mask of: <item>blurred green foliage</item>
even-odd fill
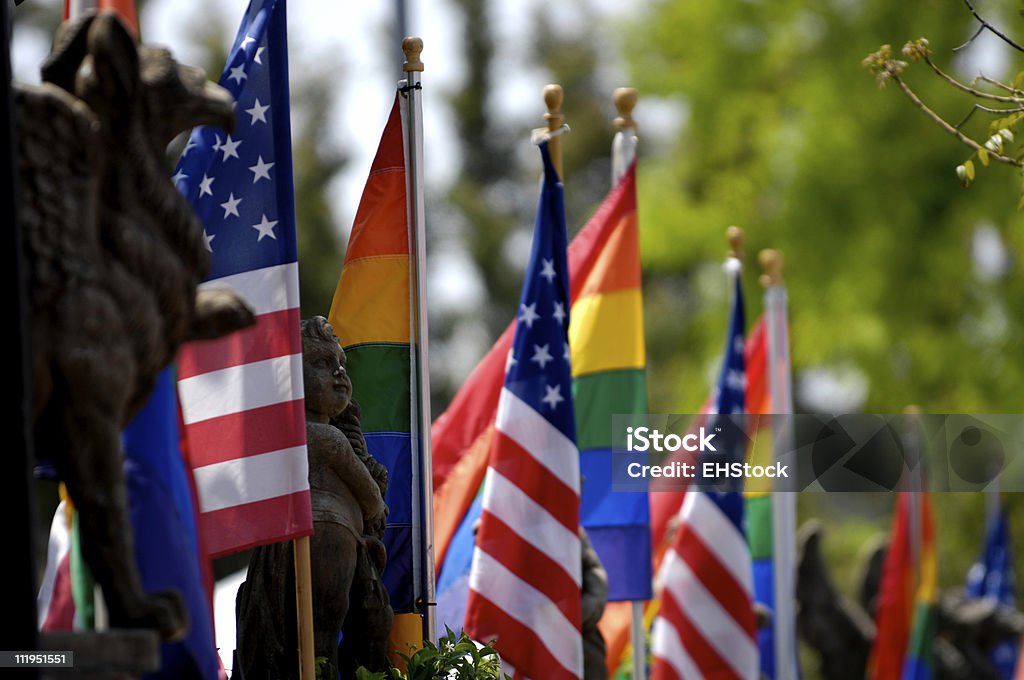
[[[951,49],[968,39],[977,26],[963,4],[944,2],[722,0],[711,3],[651,2],[627,21],[626,53],[640,96],[669,100],[684,110],[684,123],[668,144],[641,147],[639,202],[652,410],[691,413],[705,400],[724,336],[727,302],[718,265],[725,251],[724,229],[732,223],[746,228],[748,324],[759,315],[761,294],[754,255],[761,247],[779,248],[785,253],[797,411],[821,409],[799,386],[812,370],[838,368],[861,375],[868,388],[860,410],[879,413],[901,412],[910,403],[932,413],[1020,413],[1024,405],[1023,286],[1019,260],[1024,222],[1016,209],[1020,191],[1020,174],[1003,166],[980,173],[970,189],[961,188],[955,169],[971,151],[934,125],[895,88],[880,90],[860,61],[882,43],[898,44],[927,35],[935,61],[949,72],[957,68]],[[852,596],[858,557],[870,535],[889,531],[895,497],[832,494],[800,498],[800,518],[821,517],[826,525],[825,549],[839,586]],[[942,494],[935,499],[941,587],[959,588],[983,540],[985,498],[980,494]],[[961,121],[974,103],[921,67],[904,74],[917,93],[947,120]],[[1005,271],[979,271],[972,257],[972,236],[983,224],[995,228],[1010,254]],[[988,123],[976,116],[964,130],[978,140],[989,138]],[[1024,546],[1024,524],[1010,512],[1016,546]],[[1021,29],[1015,1],[997,5]],[[1011,63],[1008,79],[1024,65],[1018,55],[1005,48]]]
[[[1021,319],[1014,313],[1024,301],[1024,282],[1015,266],[1006,277],[986,280],[974,274],[970,250],[973,228],[988,221],[1000,231],[1011,252],[1016,254],[1022,220],[1015,211],[1018,179],[1011,173],[988,172],[968,191],[961,191],[955,172],[965,151],[894,91],[881,91],[859,62],[882,41],[901,43],[904,36],[927,34],[939,60],[969,35],[972,17],[958,3],[882,1],[810,3],[792,0],[768,3],[728,0],[712,3],[652,3],[633,28],[628,55],[642,96],[668,97],[685,107],[688,119],[670,148],[643,159],[639,184],[643,258],[650,279],[647,314],[651,321],[652,404],[664,409],[694,408],[707,392],[707,366],[718,350],[726,311],[721,298],[707,294],[702,272],[722,256],[724,227],[734,223],[746,228],[751,255],[764,246],[784,250],[791,309],[793,363],[797,379],[808,368],[848,365],[868,377],[867,412],[897,412],[913,402],[928,412],[1020,412],[1022,404]],[[971,104],[923,70],[915,86],[939,109],[958,120]],[[672,309],[662,304],[659,275],[672,277]],[[749,300],[761,297],[752,262],[745,283]],[[751,319],[760,305],[751,303]]]

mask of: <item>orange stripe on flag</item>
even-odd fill
[[[638,237],[637,216],[635,210],[619,217],[609,234],[604,247],[600,250],[589,271],[582,273],[581,283],[573,298],[575,299],[600,293],[607,293],[625,289],[639,289],[641,282]]]
[[[397,94],[395,102],[384,131],[361,198],[349,239],[345,260],[346,266],[356,260],[372,256],[409,254],[406,197],[406,183],[401,118]]]
[[[635,164],[610,193],[595,214],[573,240],[569,248],[571,298],[574,302],[582,295],[631,287],[635,288],[640,286],[640,273],[636,225]]]

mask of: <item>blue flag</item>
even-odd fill
[[[970,598],[990,598],[1008,607],[1015,607],[1015,588],[1013,566],[1007,515],[1005,509],[1001,509],[987,529],[985,542],[980,559],[974,563],[968,573],[965,589],[966,596]],[[1006,640],[997,645],[992,651],[991,663],[1005,680],[1012,680],[1019,652],[1019,640]]]
[[[179,642],[162,644],[161,671],[144,677],[171,679],[198,675],[206,680],[217,680],[219,668],[208,596],[203,587],[194,514],[195,507],[179,443],[178,411],[172,371],[166,368],[159,376],[154,390],[147,404],[123,432],[125,475],[135,542],[135,556],[143,585],[147,592],[174,590],[182,596],[188,612],[189,628],[185,638]]]

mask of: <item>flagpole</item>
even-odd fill
[[[796,495],[777,488],[772,495],[774,574],[774,610],[773,618],[777,680],[798,680],[796,653],[797,648],[794,601],[796,506]],[[764,303],[767,320],[770,393],[773,413],[777,415],[790,415],[793,411],[792,398],[786,291],[782,281],[783,256],[778,250],[762,250],[758,257],[763,270],[761,282],[765,289]],[[780,425],[773,434],[774,461],[779,463],[792,442],[791,421],[787,418],[776,418],[774,422]]]
[[[635,159],[637,140],[635,133],[636,128],[632,113],[638,98],[637,89],[629,87],[620,87],[613,91],[612,98],[618,114],[612,123],[616,131],[612,145],[612,187],[616,186]],[[644,600],[633,600],[631,606],[630,641],[633,649],[632,662],[632,676],[634,680],[644,680],[646,676],[646,642],[644,626]]]
[[[425,68],[420,58],[424,43],[419,37],[406,37],[401,44],[405,58],[403,69],[407,77],[401,87],[407,175],[407,205],[411,236],[410,253],[412,294],[411,319],[413,353],[411,357],[411,440],[413,444],[413,554],[414,601],[423,616],[423,638],[432,641],[436,639],[436,613],[433,548],[432,462],[430,434],[431,412],[430,407],[426,273],[426,244],[423,178],[423,147],[422,104],[420,75]]]
[[[299,680],[314,680],[315,674],[314,630],[313,625],[311,575],[310,536],[303,536],[293,540],[293,556],[296,579],[295,586],[299,650]]]
[[[638,100],[638,93],[636,89],[631,87],[621,87],[614,90],[612,98],[618,114],[612,123],[616,131],[612,146],[612,185],[615,186],[621,179],[635,159],[637,143],[636,125],[632,116],[632,112]]]
[[[544,119],[547,123],[547,128],[550,134],[561,129],[564,117],[561,111],[564,95],[562,87],[557,84],[548,84],[543,91],[544,100],[547,110]],[[560,136],[556,134],[551,134],[548,140],[548,148],[552,163],[560,181],[564,181]]]
[[[913,592],[916,593],[921,581],[921,559],[923,539],[923,519],[921,510],[922,506],[919,494],[923,489],[923,473],[918,426],[920,408],[915,405],[908,405],[904,410],[904,431],[902,435],[902,441],[905,451],[904,458],[916,461],[915,467],[910,472],[907,486],[904,490],[908,492],[908,510],[909,514],[908,529],[913,568]]]

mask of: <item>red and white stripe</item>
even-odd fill
[[[704,493],[693,491],[687,493],[679,515],[680,522],[678,532],[663,561],[659,574],[662,589],[661,606],[652,630],[653,680],[712,678],[716,680],[757,680],[759,663],[755,616],[753,610],[751,557],[744,536],[714,502]]]
[[[189,459],[197,490],[203,544],[209,555],[215,556],[310,533],[312,528],[309,495],[298,300],[298,271],[295,262],[233,275],[205,283],[203,289],[228,285],[247,301],[256,314],[256,325],[219,340],[191,343],[182,348],[179,358],[178,386]]]
[[[509,390],[502,389],[496,419],[496,435],[485,480],[481,525],[472,563],[465,629],[473,638],[485,641],[494,640],[503,660],[516,668],[516,676],[548,680],[582,677],[583,667],[581,630],[581,550],[579,536],[579,455],[575,443]]]
[[[43,632],[72,630],[75,626],[75,611],[70,564],[71,540],[67,501],[63,500],[58,505],[52,522],[49,536],[46,567],[37,600],[38,629]]]

